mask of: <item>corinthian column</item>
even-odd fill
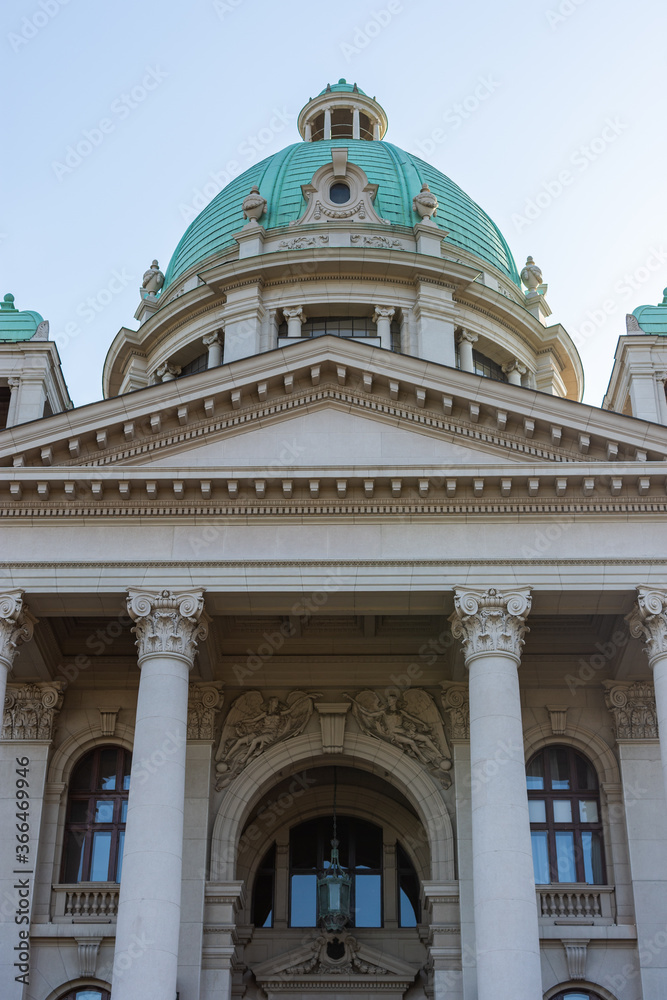
[[[5,699],[7,679],[20,644],[31,639],[37,619],[32,615],[23,601],[23,593],[20,589],[0,594],[0,706],[4,705]]]
[[[539,1000],[542,996],[538,924],[528,810],[518,672],[531,599],[529,589],[508,592],[455,590],[455,612],[451,619],[453,635],[462,640],[469,679],[473,887],[477,962],[478,1000]]]
[[[189,671],[192,667],[198,641],[207,636],[202,591],[156,592],[129,590],[127,604],[137,638],[138,663],[141,670],[116,937],[113,980],[113,1000],[172,1000],[176,997],[180,914]]]
[[[627,619],[632,636],[646,641],[645,649],[649,665],[653,672],[656,710],[658,721],[658,736],[662,735],[660,742],[663,778],[667,795],[667,591],[651,589],[647,587],[638,587],[637,603]]]

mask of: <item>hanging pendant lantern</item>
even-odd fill
[[[318,923],[328,931],[341,931],[351,920],[351,877],[340,867],[338,851],[339,843],[337,838],[336,815],[336,772],[334,768],[333,837],[331,841],[331,858],[329,867],[322,872],[317,881]]]

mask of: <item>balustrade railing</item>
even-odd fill
[[[569,884],[562,883],[537,887],[538,911],[540,918],[551,920],[558,923],[562,921],[603,920],[611,923],[615,918],[615,895],[613,886]]]
[[[119,883],[94,883],[94,884],[53,885],[52,896],[52,916],[55,921],[75,921],[108,922],[115,921],[118,909]]]

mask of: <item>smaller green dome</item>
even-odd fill
[[[321,96],[327,93],[346,93],[357,92],[364,96],[368,96],[361,89],[357,87],[356,83],[352,84],[348,83],[345,78],[341,78],[337,83],[332,85],[328,84],[317,96]]]
[[[30,310],[18,311],[14,305],[14,296],[8,292],[0,304],[0,341],[12,341],[16,342],[30,340],[35,334],[39,324],[43,322],[43,318],[39,313]]]
[[[633,313],[640,327],[645,334],[667,336],[667,287],[663,291],[663,302],[657,305],[643,305],[636,308]]]

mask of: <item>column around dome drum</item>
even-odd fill
[[[478,334],[462,329],[459,335],[459,343],[460,365],[461,369],[474,374],[475,368],[473,354],[473,344],[477,342],[478,338]]]

